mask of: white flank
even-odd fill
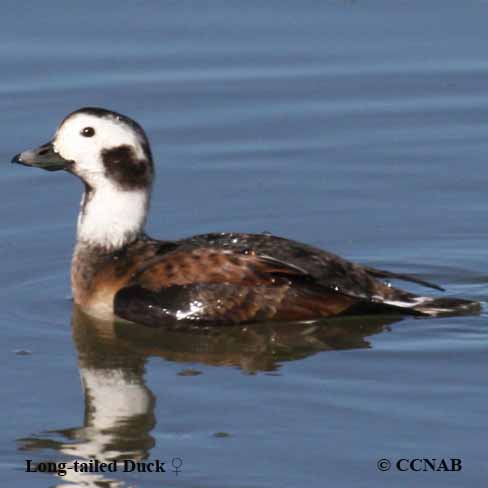
[[[432,303],[436,301],[436,299],[431,297],[424,297],[420,296],[412,299],[412,301],[403,301],[385,300],[384,303],[398,307],[415,309],[429,315],[434,316],[443,313],[449,312],[451,309],[449,308],[429,307],[429,303]]]
[[[395,306],[405,308],[411,308],[424,304],[425,304],[430,302],[434,300],[430,297],[424,297],[421,296],[413,298],[411,301],[403,301],[385,300],[384,303]]]
[[[190,319],[194,318],[204,310],[204,306],[202,302],[198,301],[193,301],[189,304],[189,308],[185,310],[178,310],[176,313],[176,318],[179,320],[186,319]]]

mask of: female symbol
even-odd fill
[[[171,463],[174,469],[173,471],[178,477],[178,474],[182,465],[183,465],[183,461],[182,459],[178,457],[173,457]]]

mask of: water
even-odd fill
[[[173,238],[210,231],[268,231],[322,246],[365,264],[411,273],[441,283],[451,295],[487,301],[486,196],[488,129],[487,1],[378,1],[309,2],[119,2],[33,3],[21,8],[17,2],[4,1],[0,23],[2,158],[0,219],[2,363],[1,469],[5,487],[64,486],[71,480],[82,486],[281,487],[312,486],[484,486],[488,471],[485,453],[487,394],[485,372],[488,339],[486,315],[428,320],[328,321],[321,329],[261,326],[191,336],[138,334],[124,327],[106,330],[71,307],[68,273],[81,185],[67,174],[51,174],[6,164],[14,153],[49,139],[57,123],[69,112],[87,104],[111,108],[136,118],[147,130],[157,162],[158,175],[148,230],[154,236]],[[24,472],[25,462],[62,461],[109,456],[166,460],[167,474],[120,473],[76,478]],[[461,458],[462,472],[380,472],[375,465],[380,458]],[[184,461],[179,474],[170,471],[173,457]]]

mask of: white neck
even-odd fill
[[[101,188],[93,188],[84,194],[81,203],[81,209],[78,218],[77,235],[78,243],[99,246],[112,251],[122,247],[142,232],[145,224],[149,202],[149,190],[141,190],[123,191],[107,181]]]

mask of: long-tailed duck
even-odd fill
[[[129,117],[102,108],[83,108],[68,115],[58,127],[53,140],[36,149],[23,152],[15,156],[12,162],[53,171],[63,169],[79,177],[85,188],[78,219],[77,240],[72,261],[71,278],[74,301],[88,313],[103,318],[120,318],[152,326],[188,324],[231,324],[271,320],[307,320],[343,314],[384,313],[431,315],[476,311],[478,303],[454,298],[435,298],[419,296],[393,287],[382,279],[401,279],[441,290],[438,286],[408,275],[393,273],[352,263],[326,251],[294,241],[266,234],[216,233],[196,236],[176,241],[163,241],[150,238],[144,232],[154,174],[153,160],[148,140],[141,126]]]

